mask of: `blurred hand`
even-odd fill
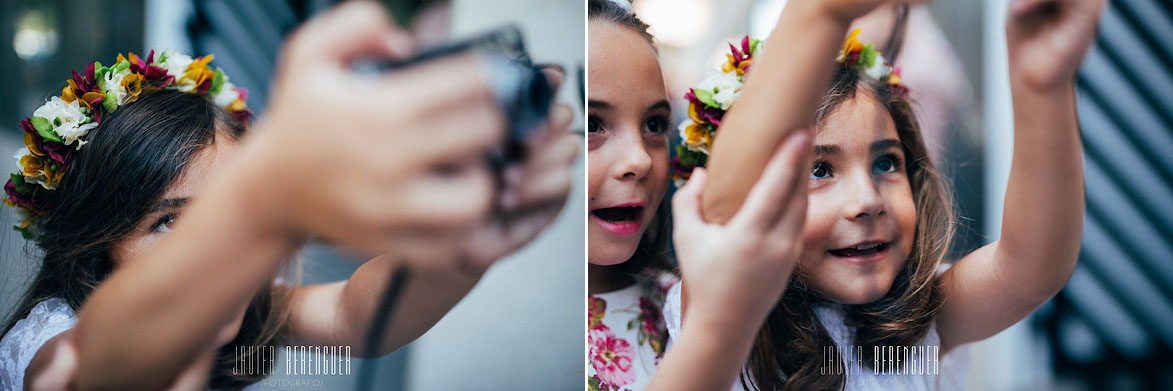
[[[733,310],[760,321],[776,303],[787,284],[801,251],[807,203],[808,174],[811,166],[812,138],[810,131],[799,130],[789,135],[777,149],[736,215],[724,225],[706,223],[700,216],[700,196],[707,180],[707,172],[699,167],[673,198],[674,227],[673,238],[684,282],[683,287],[690,313],[712,310],[727,315]]]
[[[828,14],[844,22],[850,22],[855,19],[868,13],[879,6],[885,4],[893,4],[902,3],[911,5],[930,2],[927,0],[810,0],[815,2]]]
[[[555,219],[565,204],[572,186],[572,169],[581,148],[581,136],[568,131],[574,117],[572,109],[564,104],[555,104],[551,109],[544,129],[537,130],[527,144],[528,155],[523,162],[506,167],[501,176],[502,188],[496,203],[497,213],[474,228],[464,243],[461,257],[469,267],[475,270],[483,270],[499,259],[517,250],[527,244]],[[547,67],[543,71],[556,91],[565,77],[562,71]]]
[[[481,60],[473,55],[460,55],[377,76],[361,75],[352,71],[351,64],[357,58],[403,58],[412,50],[409,34],[394,27],[382,7],[369,1],[350,1],[303,25],[285,44],[266,116],[246,141],[244,168],[265,194],[258,213],[272,218],[278,228],[294,235],[311,236],[371,256],[402,245],[406,239],[431,248],[445,248],[469,226],[487,218],[494,195],[493,180],[485,161],[487,149],[503,140],[504,119],[487,86]],[[398,235],[410,231],[419,235]]]
[[[1076,73],[1094,37],[1098,19],[1106,0],[1019,0],[1011,3],[1006,28],[1011,77],[1015,85],[1022,85],[1039,90],[1052,90],[1073,84]]]

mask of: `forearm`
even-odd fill
[[[834,69],[832,65],[850,21],[827,13],[815,1],[790,1],[767,41],[765,49],[752,65],[739,97],[724,118],[707,164],[711,183],[704,189],[702,211],[706,221],[723,224],[736,213],[780,142],[793,130],[811,126],[820,99]]]
[[[483,273],[453,266],[453,262],[431,262],[432,260],[417,260],[411,261],[392,255],[385,255],[368,262],[359,268],[342,288],[340,308],[344,311],[342,317],[346,323],[343,336],[347,343],[359,347],[364,343],[384,293],[392,278],[392,270],[405,264],[410,274],[397,300],[394,311],[390,316],[377,357],[389,353],[413,341],[429,330],[453,308],[479,281]]]
[[[1074,270],[1081,240],[1083,214],[1085,206],[1081,148],[1076,110],[1074,83],[1049,91],[1030,88],[1020,82],[1012,84],[1015,131],[1011,170],[1004,206],[1001,236],[997,250],[998,269],[1007,271],[1000,276],[1016,279],[1008,286],[1019,286],[1040,297],[1049,297],[1062,288]]]
[[[755,317],[756,321],[710,311],[690,311],[688,320],[682,326],[681,334],[658,367],[646,389],[651,390],[729,390],[735,382],[751,351],[753,342],[762,323],[761,317]]]
[[[256,213],[262,208],[233,175],[209,185],[207,192],[193,200],[171,232],[156,244],[123,260],[120,267],[94,291],[81,311],[75,332],[79,354],[78,389],[137,388],[157,389],[167,384],[202,351],[215,343],[220,330],[231,322],[251,299],[260,285],[270,283],[276,271],[301,242],[267,225]]]

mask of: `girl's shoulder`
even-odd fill
[[[0,340],[0,389],[7,390],[11,389],[18,390],[23,388],[23,380],[25,371],[38,350],[48,341],[61,333],[73,328],[77,321],[76,313],[65,300],[58,298],[50,298],[37,304],[26,317],[15,323],[11,329]]]

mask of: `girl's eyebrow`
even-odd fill
[[[815,145],[814,148],[815,153],[817,156],[830,155],[836,155],[842,153],[842,148],[837,145]]]
[[[649,106],[647,110],[648,112],[663,109],[671,112],[671,108],[667,100],[661,100]]]
[[[588,100],[588,108],[594,108],[604,110],[611,110],[614,108],[611,104],[604,101],[594,100]]]
[[[886,139],[873,142],[870,149],[873,153],[876,152],[891,149],[896,149],[900,148],[901,144],[899,140],[893,139]]]
[[[187,197],[183,197],[179,198],[169,198],[161,200],[152,210],[152,212],[176,209],[180,208],[188,202],[189,198]]]
[[[872,153],[889,149],[900,148],[901,144],[899,140],[895,139],[884,139],[873,142],[870,148]],[[817,156],[830,155],[837,155],[842,153],[842,147],[834,144],[829,144],[825,145],[814,145],[814,151]]]
[[[609,103],[604,101],[594,100],[588,100],[588,107],[603,110],[612,110],[615,108]],[[670,111],[671,109],[670,105],[667,100],[660,100],[650,105],[646,110],[648,112],[662,109]]]

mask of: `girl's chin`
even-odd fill
[[[629,260],[636,250],[633,246],[629,251],[624,251],[624,249],[610,249],[601,251],[589,250],[588,263],[595,266],[613,266],[621,264]]]
[[[588,237],[588,263],[600,266],[611,266],[623,263],[630,259],[635,253],[642,237],[642,231],[640,234],[629,236],[631,237],[618,237],[602,234],[593,234]]]
[[[832,301],[837,303],[849,305],[861,305],[871,303],[881,299],[887,294],[889,288],[871,286],[867,287],[857,287],[854,289],[849,288],[847,289],[840,288],[829,292],[826,291],[822,292],[823,296]]]

